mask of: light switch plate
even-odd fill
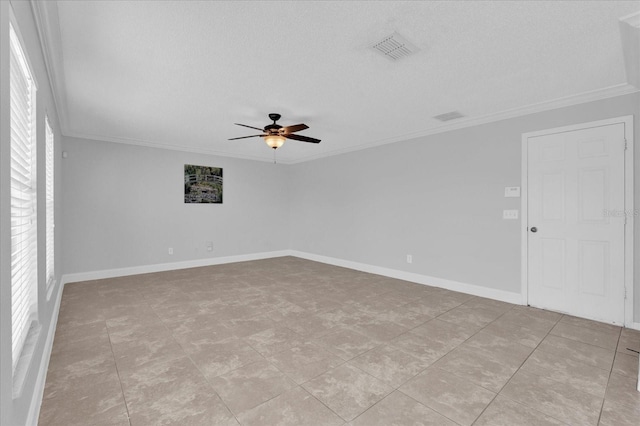
[[[505,187],[505,197],[516,197],[514,198],[520,197],[520,187]]]
[[[503,219],[518,219],[519,215],[519,210],[503,210]]]

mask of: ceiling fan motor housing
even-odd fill
[[[279,129],[283,128],[282,127],[282,126],[275,124],[272,124],[265,126],[264,130],[266,134],[267,133],[274,134],[278,134]]]
[[[279,134],[279,129],[283,128],[282,127],[282,126],[275,123],[281,118],[281,115],[277,113],[270,113],[269,116],[270,119],[273,120],[273,124],[270,124],[264,127],[264,132],[270,134],[275,135]]]

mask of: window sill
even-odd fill
[[[18,363],[13,374],[13,398],[15,399],[21,396],[24,386],[26,377],[30,367],[32,358],[37,344],[41,329],[41,326],[38,321],[34,320],[31,323],[28,334],[22,349]]]

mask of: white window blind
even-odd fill
[[[45,117],[46,139],[46,153],[45,157],[46,167],[46,255],[46,272],[47,292],[55,281],[54,260],[54,169],[54,135],[48,117]]]
[[[37,275],[36,207],[35,174],[35,86],[22,48],[14,27],[10,24],[10,101],[11,167],[11,288],[13,372],[16,367],[36,309]]]

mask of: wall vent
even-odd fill
[[[447,113],[441,114],[434,117],[434,118],[443,122],[449,121],[457,119],[464,117],[465,116],[461,113],[457,111],[453,111]]]
[[[373,49],[387,58],[393,61],[395,61],[411,55],[419,50],[418,48],[396,32],[395,32],[371,46]]]

